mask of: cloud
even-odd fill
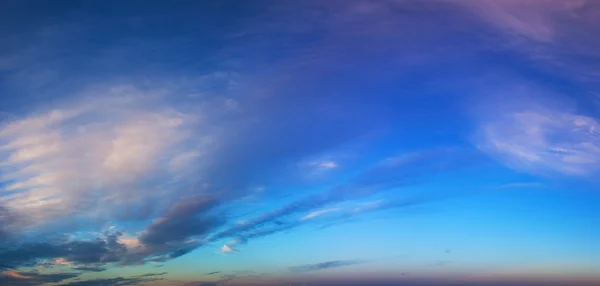
[[[45,285],[48,283],[58,283],[76,277],[80,274],[74,273],[58,273],[42,274],[37,272],[27,271],[18,272],[14,271],[4,271],[0,277],[0,285],[15,286],[28,286]]]
[[[192,236],[206,234],[213,230],[221,224],[220,220],[215,217],[211,217],[207,215],[208,211],[212,209],[216,204],[214,200],[206,198],[195,198],[178,203],[171,207],[164,216],[156,220],[148,226],[138,240],[145,245],[159,245],[173,243],[180,243]]]
[[[337,164],[335,162],[331,161],[323,161],[325,162],[320,162],[316,164],[317,167],[322,168],[329,169],[337,167]]]
[[[596,36],[600,31],[599,24],[600,6],[597,1],[580,0],[548,1],[541,0],[473,1],[447,1],[466,8],[466,11],[479,17],[483,23],[487,24],[496,30],[503,42],[500,46],[526,55],[537,64],[545,68],[550,73],[568,78],[586,84],[592,84],[596,86],[600,83],[600,74],[597,73],[600,54],[595,48],[600,44],[600,40]]]
[[[181,169],[170,169],[171,161],[176,161],[177,168],[183,168],[186,163],[189,169],[193,160],[182,160],[181,156],[195,151],[202,146],[201,139],[189,130],[195,126],[195,115],[182,113],[175,108],[159,108],[161,94],[142,91],[132,87],[107,87],[108,95],[92,99],[92,93],[44,112],[5,123],[0,134],[0,156],[4,161],[0,167],[4,170],[0,179],[5,182],[0,188],[10,194],[0,199],[5,206],[17,209],[32,225],[53,223],[77,214],[99,222],[119,218],[147,218],[153,215],[152,210],[164,208],[164,204],[174,203],[169,196],[158,199],[161,188],[153,186],[158,179],[165,182],[179,173]],[[181,193],[176,184],[171,184],[171,191]],[[196,147],[185,146],[191,140]]]
[[[76,270],[88,272],[102,272],[108,270],[104,267],[96,266],[81,266],[77,267],[74,267],[70,269],[75,270]]]
[[[167,272],[162,272],[160,273],[148,273],[140,275],[140,277],[146,277],[157,276],[161,276],[167,274]]]
[[[470,8],[485,20],[510,34],[516,34],[536,41],[545,42],[550,42],[556,37],[555,32],[556,24],[552,18],[557,12],[566,11],[577,8],[578,5],[568,5],[568,3],[573,4],[578,4],[579,0],[573,1],[564,1],[561,3],[551,3],[541,0],[528,0],[524,1],[510,0],[500,2],[483,0],[485,1],[454,1]]]
[[[149,262],[162,262],[182,256],[205,244],[207,235],[217,229],[223,222],[221,216],[211,213],[213,209],[217,206],[217,202],[213,199],[205,196],[197,196],[186,198],[170,207],[162,216],[156,219],[143,230],[139,232],[139,236],[135,238],[127,238],[126,240],[131,242],[129,245],[120,243],[124,240],[118,239],[115,241],[126,248],[126,253],[120,256],[118,262],[122,265],[137,265]]]
[[[316,213],[321,208],[339,202],[363,198],[382,193],[404,186],[415,183],[434,172],[441,172],[467,166],[471,159],[470,155],[451,149],[438,149],[412,153],[386,159],[365,170],[346,182],[314,195],[303,197],[279,208],[265,213],[248,220],[243,223],[230,226],[209,236],[208,241],[214,241],[231,237],[245,241],[293,229],[311,221],[310,219],[286,221],[290,216],[304,212]],[[424,196],[416,199],[389,203],[395,206],[402,207],[438,199],[437,196]],[[391,207],[385,204],[385,207]]]
[[[221,253],[225,254],[232,253],[236,252],[238,251],[234,249],[226,244],[225,244],[221,247],[220,252]]]
[[[357,207],[344,214],[345,217],[351,216],[359,214],[363,214],[368,212],[372,212],[399,207],[405,207],[418,204],[420,200],[414,199],[407,199],[405,200],[395,200],[385,201],[381,200],[370,202],[364,203]]]
[[[14,230],[14,229],[17,225],[17,220],[18,218],[14,215],[12,211],[9,211],[9,209],[1,205],[0,206],[0,239],[8,239],[11,234]]]
[[[476,144],[481,149],[513,169],[538,175],[551,176],[558,174],[567,176],[591,178],[598,173],[598,105],[598,98],[595,92],[600,85],[599,63],[600,55],[595,47],[600,45],[597,35],[600,31],[600,4],[596,1],[578,0],[556,1],[530,0],[524,1],[448,1],[465,12],[475,16],[488,31],[491,40],[498,43],[497,49],[508,53],[513,57],[528,60],[494,77],[499,83],[486,83],[485,89],[474,95],[475,100],[484,103],[480,106]]]
[[[136,285],[143,283],[157,281],[165,279],[163,278],[154,276],[161,276],[167,273],[160,273],[156,274],[148,273],[150,274],[137,275],[139,276],[125,277],[102,278],[71,282],[63,284],[61,285],[70,286],[96,286],[113,285],[117,286]]]
[[[273,46],[289,46],[290,37],[256,44],[252,35],[266,31],[292,32],[293,38],[303,39],[306,32],[319,30],[337,40],[319,43],[307,50],[295,49],[270,67],[251,69],[249,73],[266,75],[267,79],[227,69],[199,74],[184,70],[182,80],[173,68],[147,80],[150,84],[138,82],[135,75],[128,75],[122,80],[133,85],[104,84],[96,78],[71,72],[65,77],[68,64],[50,69],[43,60],[72,49],[56,38],[73,40],[87,34],[103,34],[94,27],[122,27],[118,23],[131,21],[116,16],[108,25],[60,25],[34,31],[33,41],[25,41],[30,48],[1,60],[9,70],[38,63],[32,74],[41,74],[38,84],[27,84],[27,93],[42,94],[34,106],[25,108],[3,123],[0,134],[1,184],[3,194],[0,204],[17,212],[23,223],[19,229],[7,227],[0,215],[0,236],[29,231],[67,233],[84,225],[86,229],[95,230],[107,222],[152,222],[149,226],[136,228],[142,235],[121,234],[112,242],[115,250],[106,261],[141,261],[170,259],[184,254],[202,244],[202,237],[210,233],[213,238],[258,237],[293,229],[300,224],[283,221],[290,216],[314,212],[332,203],[369,194],[369,188],[384,190],[411,180],[412,175],[382,173],[395,165],[390,164],[338,189],[307,197],[251,220],[244,226],[230,226],[221,232],[213,233],[222,221],[199,210],[191,210],[189,215],[168,212],[181,207],[181,198],[214,191],[225,204],[240,197],[252,186],[265,185],[291,176],[286,168],[309,158],[326,158],[320,156],[377,129],[399,112],[381,106],[400,106],[387,101],[396,95],[376,95],[377,99],[348,96],[357,86],[356,82],[366,82],[365,91],[375,82],[352,79],[367,79],[340,73],[340,65],[352,62],[357,67],[373,68],[386,60],[363,66],[372,59],[370,47],[381,47],[377,51],[400,48],[409,43],[396,28],[412,21],[392,14],[391,3],[373,3],[360,1],[352,4],[310,3],[276,4],[267,19],[256,19],[256,25],[243,25],[243,44],[226,48],[225,54],[241,51],[240,61],[257,50],[264,51]],[[70,53],[84,66],[96,68],[101,66],[120,76],[120,70],[144,69],[144,63],[131,64],[131,59],[145,51],[173,46],[168,55],[193,42],[183,38],[186,45],[173,44],[163,39],[140,40],[136,37],[125,37],[129,40],[110,48],[81,47],[85,57]],[[317,160],[316,168],[335,169],[339,164],[336,160]],[[325,8],[332,17],[314,17],[313,4]],[[66,80],[53,90],[46,82],[57,74]],[[68,242],[49,242],[42,240],[29,246],[62,245]],[[270,16],[281,18],[283,25],[273,25]],[[372,44],[379,36],[386,45]],[[243,94],[238,94],[234,86],[243,87]],[[81,89],[80,81],[93,84]],[[390,74],[386,66],[376,71]],[[306,56],[314,56],[316,61],[306,61]],[[315,69],[326,73],[313,76]],[[404,182],[392,182],[401,176]],[[193,45],[205,46],[204,40]],[[15,103],[28,103],[29,98]],[[350,47],[350,53],[341,53]],[[46,94],[52,94],[51,103]]]
[[[309,272],[322,270],[341,267],[354,265],[364,263],[367,261],[357,260],[338,260],[336,261],[329,261],[315,264],[311,264],[289,267],[288,269],[293,272]]]
[[[302,217],[300,220],[307,220],[315,218],[329,213],[338,211],[341,209],[337,208],[330,208],[328,209],[320,210],[312,212]]]
[[[162,214],[179,203],[182,197],[214,191],[223,197],[223,201],[231,201],[243,195],[251,186],[268,185],[281,175],[285,179],[286,166],[291,166],[304,159],[334,148],[365,133],[374,122],[368,119],[349,128],[348,120],[361,120],[354,115],[332,116],[321,112],[317,98],[303,100],[302,108],[290,105],[274,94],[252,101],[239,101],[234,111],[221,112],[220,99],[207,98],[191,102],[175,95],[167,87],[113,86],[96,86],[47,106],[42,105],[37,112],[27,116],[19,115],[4,123],[0,132],[1,190],[0,204],[8,210],[17,210],[19,219],[23,221],[20,228],[10,228],[10,223],[0,225],[0,236],[20,234],[26,230],[45,232],[67,233],[80,227],[95,230],[104,224],[115,221],[154,221],[139,236],[119,235],[115,243],[126,250],[126,255],[114,259],[124,263],[171,259],[189,252],[201,244],[194,241],[223,223],[219,218],[198,216],[188,218]],[[253,237],[285,230],[292,227],[277,227],[244,234]],[[321,167],[332,168],[332,162],[325,161]],[[313,124],[315,128],[302,128],[306,124]],[[8,221],[8,216],[1,215],[2,222]]]
[[[543,108],[538,109],[516,110],[508,111],[483,121],[479,129],[479,139],[478,146],[482,149],[511,167],[518,170],[532,173],[549,175],[557,173],[570,176],[588,177],[593,176],[600,171],[600,123],[595,118],[563,110]]]
[[[69,240],[65,237],[61,237],[56,239],[49,239],[43,242],[21,243],[0,249],[0,269],[5,268],[15,268],[27,266],[45,265],[49,266],[72,265],[70,264],[82,265],[104,263],[109,263],[119,261],[126,253],[126,247],[116,242],[120,233],[108,233],[100,237],[89,240]]]
[[[32,277],[19,274],[19,273],[12,271],[3,271],[2,274],[5,277],[13,278],[18,279],[31,279]]]

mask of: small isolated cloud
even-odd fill
[[[226,244],[225,244],[221,247],[220,252],[220,253],[227,254],[237,252],[237,250],[233,249],[233,248]]]
[[[289,267],[288,269],[293,272],[307,272],[323,270],[333,268],[348,266],[365,263],[367,261],[359,260],[339,260],[335,261],[329,261],[315,264],[311,264]]]
[[[333,171],[339,167],[337,162],[328,158],[324,158],[320,157],[314,158],[306,158],[300,161],[299,165],[301,174],[305,179],[310,180],[321,180],[326,178],[336,172]]]
[[[338,208],[328,208],[330,209],[325,209],[312,212],[302,217],[303,218],[299,219],[303,221],[313,219],[317,217],[322,216],[329,213],[335,212],[341,210]]]
[[[321,162],[315,163],[315,166],[321,169],[331,169],[337,167],[337,166],[336,162],[332,161],[325,161]]]

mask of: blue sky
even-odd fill
[[[0,285],[291,285],[519,285],[590,285],[600,282],[600,228],[600,39],[600,3],[593,1],[488,1],[448,0],[426,1],[225,1],[3,1],[0,5],[0,246]]]

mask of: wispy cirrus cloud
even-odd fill
[[[300,218],[302,219],[299,220],[308,220],[321,216],[325,215],[329,213],[335,212],[341,210],[338,208],[329,208],[327,209],[319,210],[311,212]]]
[[[354,265],[364,263],[367,261],[359,260],[338,260],[334,261],[329,261],[320,263],[303,265],[291,267],[288,269],[293,272],[307,272],[323,270],[328,269]]]
[[[477,16],[496,30],[505,41],[502,47],[527,55],[537,65],[546,68],[547,72],[585,84],[590,84],[596,88],[600,83],[600,75],[597,71],[600,54],[595,48],[600,42],[596,36],[600,31],[600,6],[597,1],[581,0],[551,1],[536,0],[482,1],[448,1],[466,8],[467,12]]]
[[[557,84],[572,90],[559,92],[539,77],[510,72],[497,78],[502,84],[492,83],[476,95],[475,101],[486,102],[479,112],[476,144],[480,148],[514,169],[531,173],[547,175],[559,173],[563,175],[592,178],[598,173],[599,147],[598,129],[599,121],[598,96],[594,92],[600,85],[600,77],[597,72],[600,55],[595,48],[598,44],[600,6],[597,1],[578,0],[560,1],[540,1],[536,0],[512,1],[448,1],[468,14],[474,15],[490,32],[490,37],[501,40],[502,44],[496,47],[502,51],[514,52],[528,59],[527,66],[543,77],[552,78]],[[582,89],[573,86],[586,87]]]
[[[152,214],[150,206],[158,207],[156,197],[161,192],[157,187],[151,187],[151,181],[156,181],[160,173],[170,177],[180,174],[183,169],[192,167],[192,162],[182,163],[181,156],[193,151],[199,152],[203,142],[207,143],[208,137],[199,138],[189,129],[197,127],[197,115],[183,113],[174,108],[158,108],[157,103],[150,103],[152,97],[157,99],[162,95],[152,94],[128,87],[106,89],[110,95],[101,99],[78,99],[73,103],[42,113],[6,123],[0,133],[0,153],[4,159],[2,166],[2,191],[7,194],[0,199],[5,206],[19,210],[31,224],[51,223],[69,215],[77,214],[102,221],[116,216],[129,217],[147,217]],[[143,200],[139,200],[143,188]],[[194,147],[186,145],[193,141]],[[140,102],[142,96],[144,103]]]
[[[485,119],[481,124],[479,131],[479,147],[515,169],[538,174],[545,174],[560,173],[566,175],[589,177],[593,177],[598,174],[600,163],[600,122],[596,118],[567,111],[553,108],[536,108],[524,109],[518,108],[513,110],[508,110]]]
[[[360,173],[346,182],[314,195],[300,198],[279,208],[261,214],[242,223],[226,226],[208,237],[207,241],[216,241],[227,238],[232,238],[234,242],[247,243],[249,239],[257,238],[291,230],[311,222],[319,216],[338,209],[327,207],[338,203],[367,198],[374,195],[392,191],[396,189],[416,183],[435,172],[444,172],[468,166],[471,159],[469,152],[464,153],[450,148],[440,149],[410,153],[385,159]],[[349,217],[370,211],[404,207],[430,202],[445,196],[452,196],[456,194],[449,193],[442,195],[397,201],[382,202],[371,209],[366,209],[356,212],[345,213],[341,216]],[[307,211],[307,215],[295,217]],[[334,221],[340,218],[333,217]]]

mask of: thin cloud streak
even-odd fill
[[[367,261],[355,260],[338,260],[334,261],[329,261],[320,263],[297,266],[291,267],[288,269],[293,272],[307,272],[323,270],[348,266],[364,263]]]

